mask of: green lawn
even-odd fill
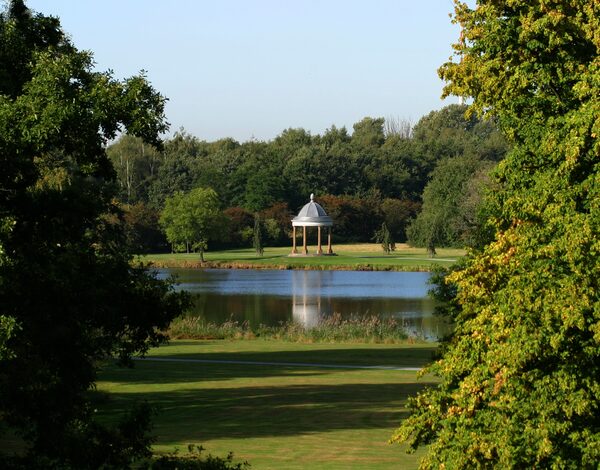
[[[407,455],[401,447],[387,444],[388,439],[406,413],[405,400],[433,380],[430,376],[417,381],[415,372],[390,370],[251,365],[139,361],[134,369],[122,369],[110,366],[102,372],[98,387],[101,398],[99,408],[102,419],[111,421],[131,402],[146,400],[159,408],[155,419],[156,451],[167,452],[177,448],[185,450],[190,443],[202,444],[210,453],[224,456],[231,450],[239,460],[248,460],[254,469],[356,469],[416,468],[419,455]],[[430,343],[391,345],[367,344],[305,344],[266,340],[222,341],[177,341],[153,351],[149,357],[331,364],[421,366],[431,360],[435,347]]]
[[[253,248],[210,252],[205,253],[205,258],[209,266],[236,267],[255,267],[315,269],[384,269],[412,271],[429,270],[433,264],[449,265],[465,254],[464,250],[441,248],[437,250],[437,255],[432,258],[428,256],[424,248],[413,248],[403,244],[399,244],[396,251],[386,255],[378,244],[334,245],[336,256],[306,257],[288,257],[291,250],[289,247],[276,247],[266,248],[262,257],[257,257]],[[157,267],[189,267],[200,266],[199,253],[157,254],[141,256],[141,261],[154,263]],[[314,246],[309,251],[314,252]]]

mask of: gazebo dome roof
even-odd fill
[[[310,194],[310,202],[305,205],[300,211],[297,216],[292,219],[292,226],[333,226],[333,220],[328,216],[323,207],[314,201],[314,194]]]

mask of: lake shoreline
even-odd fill
[[[440,248],[436,257],[430,257],[426,249],[411,247],[405,244],[397,244],[395,251],[385,254],[379,245],[370,243],[336,245],[336,256],[315,256],[311,249],[312,256],[289,256],[289,247],[265,247],[262,257],[257,255],[254,249],[244,248],[204,252],[205,261],[200,261],[200,253],[162,253],[139,255],[136,261],[158,268],[210,269],[267,270],[300,270],[323,271],[377,271],[400,272],[432,272],[435,266],[451,266],[466,254],[462,249]]]
[[[319,337],[333,339],[371,338],[374,342],[411,337],[429,340],[441,337],[447,333],[447,326],[434,316],[435,302],[428,296],[430,272],[331,270],[235,269],[153,268],[158,279],[175,279],[174,289],[187,291],[191,294],[193,302],[183,318],[171,325],[169,337],[202,338],[272,336],[302,338],[313,341]],[[318,328],[308,333],[303,330]],[[342,330],[347,330],[341,337]]]
[[[409,265],[400,264],[396,265],[359,264],[355,265],[299,264],[296,263],[292,264],[243,263],[239,262],[207,261],[203,262],[199,261],[181,260],[152,260],[148,262],[152,268],[168,269],[172,268],[189,269],[229,269],[252,270],[301,270],[330,271],[381,271],[404,272],[432,272],[431,266]]]
[[[295,343],[317,343],[404,344],[429,343],[433,341],[412,332],[402,325],[402,321],[394,318],[380,318],[374,315],[369,316],[345,318],[337,313],[329,317],[323,319],[313,326],[305,326],[292,319],[274,326],[270,326],[262,324],[254,327],[247,321],[241,322],[229,320],[220,324],[205,321],[202,317],[189,315],[176,318],[164,332],[170,339],[179,340],[233,340],[238,341],[259,339],[285,341]]]

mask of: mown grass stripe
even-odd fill
[[[263,366],[305,367],[340,369],[372,369],[387,370],[410,371],[419,371],[422,369],[418,367],[390,366],[377,365],[367,366],[355,365],[333,364],[305,363],[280,362],[260,361],[225,360],[208,359],[164,358],[147,358],[135,358],[135,360],[144,361],[172,362],[185,363],[218,364],[252,365]]]

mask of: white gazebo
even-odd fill
[[[314,194],[310,194],[310,202],[305,205],[300,211],[297,216],[292,219],[293,233],[293,247],[290,256],[308,256],[307,239],[307,227],[318,227],[318,243],[316,256],[327,255],[333,255],[331,240],[331,228],[333,225],[333,220],[327,214],[323,208],[318,203],[314,202]],[[296,227],[302,227],[303,243],[302,252],[298,253],[296,242]],[[328,241],[326,254],[322,251],[322,227],[328,227]]]

